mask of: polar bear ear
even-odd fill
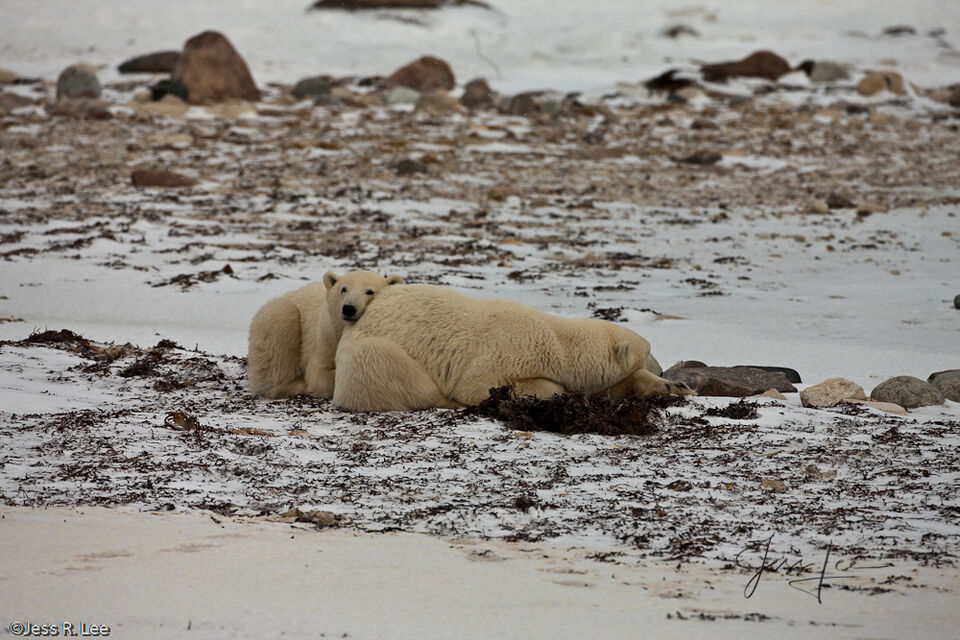
[[[626,342],[621,342],[616,344],[614,348],[616,357],[619,361],[628,362],[630,357],[631,349],[631,345]]]
[[[386,280],[387,285],[402,284],[404,281],[402,277],[398,275],[388,276]]]
[[[336,283],[340,277],[332,272],[328,272],[323,275],[323,282],[327,290],[331,289]]]

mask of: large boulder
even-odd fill
[[[223,34],[213,31],[206,31],[191,38],[186,42],[182,53],[173,71],[173,79],[184,84],[188,89],[188,101],[193,104],[203,104],[234,100],[260,101],[260,93],[256,86],[246,63]]]
[[[59,75],[56,86],[56,93],[57,99],[66,98],[87,98],[98,99],[101,94],[101,86],[94,70],[87,65],[73,65],[63,70]]]
[[[741,60],[701,66],[701,72],[706,80],[716,82],[722,82],[732,77],[757,77],[775,81],[792,70],[788,62],[780,56],[772,52],[764,50],[756,52]]]
[[[912,376],[896,376],[885,381],[871,391],[871,399],[882,402],[894,403],[909,409],[919,407],[944,404],[944,396],[936,387],[929,383]]]
[[[960,402],[960,369],[953,369],[934,373],[929,376],[928,381],[942,393],[945,398],[956,402]]]
[[[818,384],[808,387],[800,392],[800,398],[803,406],[817,408],[828,408],[849,400],[867,400],[867,396],[861,386],[849,380],[842,378],[830,378]]]
[[[699,395],[710,396],[742,397],[761,394],[770,389],[775,389],[781,392],[796,392],[796,388],[790,383],[783,371],[767,371],[751,367],[723,367],[689,366],[697,363],[685,362],[670,368],[661,374],[663,378],[673,381],[685,383]]]
[[[448,64],[441,59],[431,56],[424,56],[398,69],[387,78],[384,85],[386,89],[401,86],[423,92],[439,89],[448,91],[453,89],[455,85],[455,78],[452,70]]]
[[[181,55],[179,51],[161,51],[135,57],[127,60],[118,66],[118,71],[123,74],[138,73],[172,73]]]

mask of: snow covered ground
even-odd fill
[[[0,569],[0,598],[10,619],[82,618],[161,638],[191,626],[209,637],[253,637],[245,613],[258,589],[278,589],[260,607],[294,637],[310,633],[317,578],[299,560],[320,551],[330,586],[321,632],[354,637],[484,637],[488,627],[504,637],[563,636],[580,625],[631,638],[638,626],[663,634],[738,638],[757,631],[780,637],[903,637],[943,637],[960,619],[943,600],[956,597],[960,531],[960,402],[918,409],[901,418],[863,408],[805,409],[796,395],[758,402],[754,419],[722,417],[731,399],[701,398],[665,411],[653,436],[615,438],[512,431],[495,421],[455,411],[351,416],[320,400],[265,401],[249,395],[244,378],[246,327],[262,302],[333,270],[363,267],[522,302],[563,316],[612,316],[647,337],[662,365],[693,358],[714,365],[761,364],[795,367],[807,384],[842,375],[870,390],[888,377],[960,368],[959,200],[957,115],[923,91],[960,81],[960,9],[955,2],[809,2],[787,12],[773,3],[742,1],[716,7],[655,3],[522,2],[426,14],[305,12],[306,2],[170,2],[161,14],[143,3],[0,1],[0,66],[46,82],[4,88],[40,101],[0,119],[0,443],[0,555],[18,562]],[[502,93],[534,89],[577,90],[606,110],[547,121],[485,113],[428,116],[400,108],[313,105],[286,101],[277,85],[315,74],[381,75],[428,51],[449,60],[461,82],[482,74]],[[174,47],[206,27],[227,33],[267,93],[257,111],[230,121],[194,108],[181,118],[143,115],[133,98],[151,79],[121,79],[114,66],[132,55]],[[772,85],[750,80],[718,87],[736,99],[707,98],[680,105],[649,94],[636,83],[670,68],[738,58],[760,48],[773,48],[793,62],[823,56],[862,70],[893,67],[918,86],[906,96],[859,97],[852,83],[814,87],[798,72]],[[59,70],[80,60],[99,66],[114,118],[89,122],[48,116],[43,108]],[[822,606],[787,580],[814,577],[829,547],[842,568],[880,566],[828,582]],[[168,589],[156,612],[144,601],[125,613],[107,605],[144,571]],[[162,166],[200,179],[189,191],[131,187],[130,170],[143,165]],[[175,586],[194,558],[212,571],[188,578],[192,589],[220,600],[221,614],[187,611]],[[332,511],[339,520],[333,530],[261,522],[291,509]],[[743,596],[769,538],[771,557],[788,559],[749,600]],[[870,215],[852,208],[812,214],[810,204],[833,193],[880,206]],[[696,166],[676,161],[704,148],[724,156],[715,166]],[[428,173],[398,177],[393,164],[408,157],[426,163]],[[267,577],[254,575],[253,544],[275,563]],[[701,36],[665,39],[662,28],[683,22]],[[884,36],[884,27],[913,25],[913,36]],[[389,602],[378,616],[353,602]],[[110,577],[94,590],[87,575]]]

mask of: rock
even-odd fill
[[[152,101],[158,101],[167,95],[173,95],[184,101],[188,99],[189,92],[187,86],[177,80],[167,79],[161,81],[150,87]]]
[[[780,392],[776,389],[772,388],[761,394],[762,397],[766,397],[776,399],[782,401],[786,401],[785,396]]]
[[[818,200],[809,201],[804,208],[804,211],[808,213],[823,214],[828,214],[830,210],[828,203],[824,200]]]
[[[197,184],[197,180],[177,173],[160,170],[143,169],[145,170],[134,170],[131,175],[131,180],[133,185],[139,187],[189,187]]]
[[[956,402],[960,402],[960,369],[953,369],[934,373],[929,376],[928,381],[942,393],[945,398]],[[960,296],[958,296],[958,302],[960,302]]]
[[[458,108],[458,102],[453,99],[444,90],[435,90],[422,93],[417,101],[415,105],[415,111],[427,112],[437,114],[446,113],[450,113]]]
[[[172,73],[180,57],[180,51],[170,51],[156,52],[135,57],[124,62],[118,66],[118,71],[123,74],[134,73]]]
[[[479,0],[316,0],[310,8],[319,10],[328,9],[336,9],[352,11],[359,10],[388,9],[437,9],[447,6],[473,6],[490,9],[489,5]]]
[[[431,56],[425,56],[398,69],[386,79],[384,86],[388,89],[400,86],[407,87],[422,92],[438,89],[451,90],[455,87],[455,77],[449,65],[441,59]]]
[[[856,210],[857,214],[861,216],[865,216],[877,213],[884,213],[888,210],[883,204],[869,201],[862,201],[857,205]]]
[[[80,119],[88,119],[105,120],[113,117],[109,109],[109,103],[101,100],[86,98],[74,98],[59,101],[48,107],[49,115],[75,118]]]
[[[916,35],[916,30],[914,27],[907,25],[896,25],[894,26],[886,27],[883,31],[883,35],[893,36]]]
[[[311,98],[328,103],[332,100],[332,88],[330,76],[316,76],[299,80],[293,88],[290,94],[295,98],[300,99]]]
[[[775,492],[785,492],[787,488],[786,484],[782,481],[777,479],[770,479],[764,478],[761,482],[761,488],[769,490]]]
[[[844,403],[857,404],[870,407],[889,414],[898,415],[907,415],[907,412],[905,408],[897,404],[893,403],[870,400],[849,399],[844,401]]]
[[[205,105],[204,108],[209,114],[215,117],[225,119],[236,119],[246,115],[256,113],[256,108],[252,103],[244,101],[234,100]]]
[[[19,79],[19,75],[11,71],[3,69],[0,69],[0,84],[11,84],[15,83]]]
[[[172,79],[184,84],[188,89],[188,101],[192,104],[202,104],[219,102],[232,99],[246,100],[255,102],[260,100],[260,93],[256,86],[245,61],[223,34],[213,31],[206,31],[187,40],[182,53],[173,70]]]
[[[827,206],[831,209],[840,209],[853,208],[856,206],[854,202],[848,198],[836,192],[831,192],[826,201]]]
[[[830,378],[816,385],[808,387],[800,392],[801,404],[806,407],[823,408],[833,407],[843,401],[851,399],[866,400],[867,397],[862,387],[851,381],[841,378]]]
[[[912,376],[896,376],[885,381],[872,390],[870,398],[877,401],[894,403],[909,409],[919,407],[944,404],[944,396],[936,386]]]
[[[395,164],[394,168],[398,176],[403,176],[421,173],[427,173],[427,167],[424,163],[411,159],[403,159]]]
[[[645,363],[644,368],[647,370],[652,372],[656,375],[661,375],[663,370],[656,358],[651,354],[653,353],[648,353]]]
[[[180,118],[184,117],[188,109],[186,102],[177,96],[172,94],[167,94],[158,101],[141,102],[136,100],[132,101],[129,105],[138,114],[142,116],[161,116],[175,118]]]
[[[515,190],[511,187],[507,186],[496,186],[488,190],[488,198],[495,201],[503,201],[516,194]]]
[[[494,102],[494,96],[493,92],[485,80],[481,78],[472,80],[465,86],[463,94],[460,99],[460,103],[465,107],[470,109],[474,109],[493,106]]]
[[[684,36],[698,37],[701,35],[693,28],[684,24],[678,24],[668,27],[661,31],[662,36],[674,39]]]
[[[758,51],[739,61],[707,65],[700,67],[705,80],[713,82],[723,82],[732,77],[759,77],[775,81],[792,70],[790,66],[785,59],[770,51]]]
[[[905,95],[904,82],[902,77],[899,73],[891,71],[877,71],[869,73],[857,83],[857,91],[864,96],[872,96],[880,92],[885,90],[898,95]]]
[[[673,381],[685,383],[699,395],[712,396],[742,397],[761,394],[772,388],[782,392],[795,392],[796,388],[789,382],[782,371],[769,371],[748,367],[688,367],[674,366],[661,374],[663,378]]]
[[[838,63],[827,61],[820,61],[806,60],[797,67],[797,70],[803,70],[811,82],[820,83],[827,83],[850,79],[850,74],[846,67]]]
[[[383,95],[383,102],[387,105],[410,104],[414,104],[419,100],[421,93],[407,87],[398,86],[388,90]]]
[[[688,156],[681,158],[674,158],[678,162],[703,166],[707,166],[715,164],[721,160],[722,156],[718,153],[707,150],[699,150]]]
[[[12,92],[0,93],[0,108],[9,113],[17,109],[34,105],[36,103],[31,99]]]
[[[764,371],[779,372],[783,373],[789,382],[794,383],[801,383],[802,379],[797,371],[793,369],[784,367],[763,365],[737,365],[733,368],[748,368],[759,369]]]
[[[954,299],[954,305],[956,309],[960,309],[960,294],[958,294]]]
[[[681,89],[696,87],[696,83],[693,79],[687,78],[679,78],[674,75],[681,71],[678,69],[671,69],[655,77],[644,82],[643,85],[649,92],[658,92],[665,91],[674,92]]]
[[[511,115],[523,116],[527,117],[539,114],[539,105],[535,98],[535,93],[524,93],[518,94],[510,98],[506,108],[506,112]]]
[[[101,86],[95,72],[86,65],[73,65],[63,70],[58,77],[56,88],[56,95],[58,99],[65,98],[99,98],[101,94]]]
[[[960,108],[960,85],[958,85],[953,88],[948,97],[947,101],[951,106]]]

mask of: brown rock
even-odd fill
[[[66,99],[58,101],[47,108],[49,115],[82,119],[88,119],[105,120],[113,117],[109,109],[110,104],[105,101],[87,98],[75,98],[73,99]]]
[[[118,72],[123,73],[172,73],[181,55],[179,51],[161,51],[132,58],[122,63],[118,67]]]
[[[702,66],[701,71],[707,81],[722,82],[731,77],[759,77],[775,81],[785,74],[791,72],[791,68],[785,59],[770,51],[758,51],[739,61],[722,63]]]
[[[189,39],[173,71],[173,79],[182,83],[189,89],[188,102],[195,104],[213,103],[233,99],[252,101],[259,101],[260,93],[255,84],[246,63],[223,34],[213,31],[206,31]]]
[[[485,80],[481,78],[472,80],[465,86],[463,94],[460,99],[460,103],[467,108],[472,109],[487,107],[492,106],[494,102],[494,96],[493,92]]]
[[[841,402],[853,399],[866,401],[867,397],[862,387],[851,381],[841,378],[830,378],[816,385],[810,386],[800,392],[801,403],[806,407],[823,408],[833,407]]]
[[[779,371],[767,371],[750,367],[685,367],[677,365],[660,374],[664,378],[672,381],[685,383],[699,395],[710,396],[742,397],[761,394],[772,388],[785,392],[795,392],[796,388],[788,381],[786,375]]]
[[[398,69],[386,79],[384,86],[387,90],[397,86],[404,86],[422,92],[438,89],[451,90],[455,87],[455,77],[449,65],[441,59],[430,56],[423,56],[417,60]]]
[[[19,75],[11,71],[3,69],[0,69],[0,84],[11,84],[15,82],[19,77]]]
[[[770,398],[782,401],[786,400],[785,396],[780,392],[776,389],[772,388],[759,395],[765,397]]]
[[[140,187],[189,187],[197,184],[197,180],[183,175],[172,172],[160,170],[143,169],[133,171],[131,175],[132,185]]]
[[[5,92],[0,94],[0,108],[9,113],[16,109],[36,104],[33,100],[15,93]]]
[[[861,95],[868,96],[872,96],[884,90],[889,91],[897,95],[904,95],[906,92],[904,88],[904,82],[902,77],[899,73],[891,71],[877,71],[869,73],[857,83],[857,90]]]

